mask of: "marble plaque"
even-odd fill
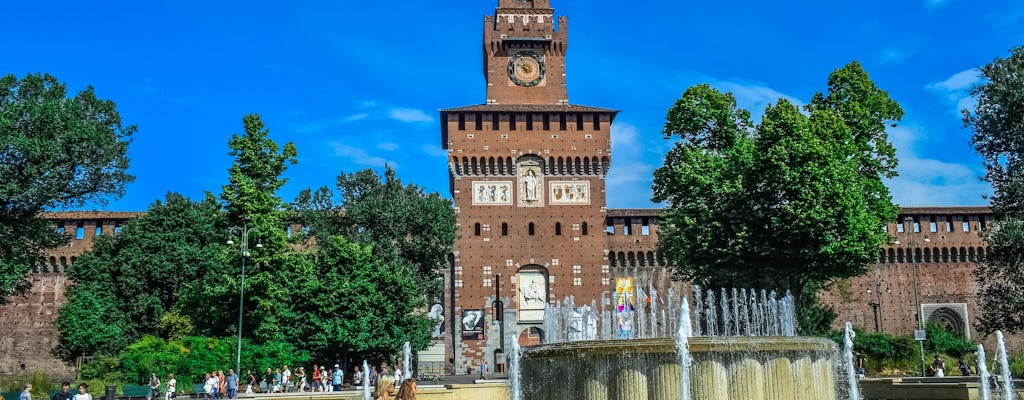
[[[472,205],[513,205],[512,194],[512,181],[485,181],[483,182],[473,182],[472,186],[473,196]]]
[[[590,204],[590,181],[549,181],[549,203],[553,205],[586,204]]]

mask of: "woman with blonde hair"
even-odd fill
[[[394,393],[395,389],[394,385],[395,381],[392,375],[386,374],[382,374],[378,379],[376,388],[375,395],[376,400],[388,400],[390,395]]]
[[[417,389],[417,385],[415,379],[411,378],[407,378],[402,384],[396,396],[396,400],[415,400],[416,396]]]

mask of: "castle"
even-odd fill
[[[485,17],[482,45],[486,94],[484,103],[441,110],[441,146],[448,151],[450,193],[456,207],[458,236],[445,273],[445,297],[440,305],[445,321],[436,334],[436,350],[429,353],[454,373],[464,373],[486,362],[500,366],[514,339],[523,345],[540,343],[544,306],[571,295],[580,303],[607,301],[618,277],[632,277],[637,287],[683,295],[690,292],[689,284],[673,282],[664,262],[656,253],[660,209],[607,209],[606,178],[612,162],[611,129],[616,110],[570,104],[565,79],[568,24],[566,17],[556,17],[549,0],[500,0],[494,15]],[[834,284],[821,298],[839,312],[838,324],[847,320],[864,329],[906,335],[917,327],[917,311],[924,321],[942,324],[965,336],[980,339],[972,324],[979,313],[973,269],[985,257],[986,247],[979,233],[985,230],[991,213],[983,207],[902,208],[899,219],[885,228],[897,240],[882,249],[868,274]],[[46,214],[71,240],[70,246],[53,250],[31,277],[32,291],[0,309],[0,375],[39,370],[72,377],[75,369],[52,358],[49,352],[58,338],[53,324],[68,284],[64,272],[74,267],[75,257],[90,248],[93,236],[115,233],[123,221],[139,214],[127,212],[68,212]],[[1013,336],[1012,344],[1024,344],[1020,337]]]

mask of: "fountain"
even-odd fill
[[[983,345],[978,344],[976,353],[977,359],[977,365],[980,381],[979,389],[980,391],[980,400],[991,400],[990,380],[991,376],[988,370],[986,357]]]
[[[860,400],[859,389],[857,385],[857,379],[853,356],[853,340],[855,336],[851,322],[845,322],[844,339],[844,346],[843,359],[845,366],[849,390],[849,400]]]
[[[414,376],[411,367],[411,360],[412,356],[411,345],[409,341],[405,341],[403,348],[403,371],[404,375],[402,376],[403,380],[411,378]],[[396,382],[396,385],[401,385],[401,382]]]
[[[797,337],[792,295],[778,297],[773,293],[739,290],[714,292],[694,286],[694,308],[700,318],[691,317],[688,299],[681,299],[678,319],[674,320],[644,303],[658,301],[653,289],[634,303],[631,293],[615,293],[613,316],[602,315],[594,330],[584,329],[582,334],[566,335],[561,332],[545,332],[545,344],[512,352],[512,400],[590,399],[594,400],[785,399],[833,400],[837,398],[835,361],[837,346],[828,339]],[[544,327],[565,329],[590,318],[586,307],[577,307],[572,298],[546,309]],[[598,340],[597,332],[610,332],[609,324],[614,324],[616,340]]]
[[[363,400],[372,400],[371,391],[371,386],[369,368],[368,362],[364,358],[363,365],[363,379],[362,383],[363,393]]]
[[[1003,384],[1002,384],[1003,393],[1002,399],[1015,399],[1012,377],[1008,361],[1008,356],[1002,331],[996,331],[997,347],[996,356],[999,362],[1001,376]]]

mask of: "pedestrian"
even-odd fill
[[[73,400],[93,400],[93,397],[87,391],[89,386],[85,383],[81,383],[78,387],[78,393],[74,396]]]
[[[70,383],[65,381],[66,382],[62,382],[60,391],[52,396],[50,400],[72,400],[73,396],[70,392]]]
[[[486,379],[486,375],[488,372],[488,367],[487,363],[484,359],[481,363],[479,373],[480,371],[480,378],[482,379]]]
[[[312,391],[315,392],[322,391],[322,375],[319,369],[318,365],[314,364],[313,369],[313,376]]]
[[[969,365],[964,361],[962,357],[958,359],[958,368],[960,371],[962,376],[969,376],[971,375],[971,371]]]
[[[151,400],[159,398],[159,391],[160,381],[155,372],[153,372],[150,379],[149,384],[149,391],[147,395],[147,400]]]
[[[376,400],[389,400],[391,394],[394,394],[395,390],[394,384],[395,382],[391,375],[384,374],[380,378],[376,387],[375,394]]]
[[[854,352],[855,364],[855,370],[858,378],[862,378],[866,377],[866,370],[865,366],[866,362],[866,358],[863,354],[859,352]]]
[[[398,366],[402,364],[400,359],[398,363],[396,363],[396,364],[394,372],[394,382],[402,382],[403,377],[401,368]]]
[[[304,368],[300,366],[299,370],[297,374],[297,380],[300,382],[297,384],[299,392],[305,392],[307,385],[307,377]]]
[[[32,386],[29,382],[24,385],[24,389],[21,393],[19,397],[19,400],[32,400],[31,396],[31,392]]]
[[[288,392],[291,385],[291,380],[292,374],[288,366],[284,365],[282,373],[282,387],[284,392]]]
[[[206,373],[204,377],[204,393],[206,399],[213,399],[214,389],[213,383],[212,374]]]
[[[229,369],[229,372],[227,378],[227,383],[228,399],[235,399],[237,396],[238,376],[233,369]]]
[[[935,377],[944,377],[945,363],[943,359],[937,354],[934,356],[934,360],[931,366],[931,369]]]
[[[173,400],[176,396],[176,380],[173,373],[168,373],[168,380],[166,385],[166,389],[165,400]]]
[[[266,373],[264,383],[265,386],[264,391],[268,393],[273,390],[274,380],[274,375],[272,370],[268,366]]]
[[[246,394],[250,394],[254,393],[253,390],[253,386],[256,384],[257,380],[256,376],[254,374],[251,369],[247,371],[247,385]]]
[[[416,400],[417,387],[416,382],[413,378],[409,378],[404,381],[401,386],[396,396],[396,400]]]
[[[217,398],[224,398],[227,392],[227,382],[226,377],[222,370],[218,370],[216,373],[218,382],[217,385],[218,385]]]
[[[272,386],[273,392],[278,393],[276,392],[281,392],[281,382],[282,377],[280,369],[275,369],[273,379],[274,385]]]
[[[341,391],[342,379],[343,372],[339,365],[340,364],[335,364],[333,373],[332,380],[333,391]]]
[[[359,366],[356,366],[352,369],[354,369],[353,374],[353,385],[358,386],[362,386],[363,374],[362,374]]]
[[[212,390],[210,394],[212,400],[216,400],[219,393],[219,380],[217,376],[216,371],[212,371],[208,380]]]

